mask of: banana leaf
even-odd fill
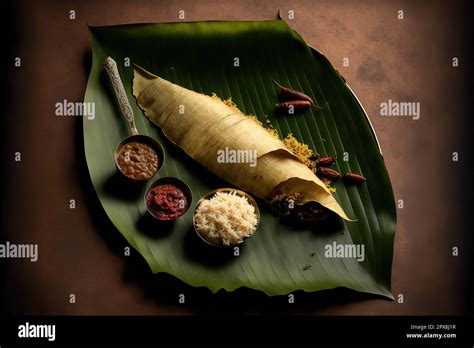
[[[298,290],[309,292],[340,287],[344,287],[391,298],[391,272],[396,212],[391,184],[375,134],[360,103],[334,67],[324,56],[312,48],[282,20],[244,22],[207,22],[123,25],[90,28],[93,60],[84,101],[96,103],[96,118],[84,118],[83,127],[86,159],[92,181],[103,208],[117,229],[145,259],[154,273],[166,272],[193,286],[206,287],[215,292],[221,289],[232,291],[240,287],[248,287],[272,295],[282,295]],[[242,112],[257,116],[262,122],[266,116],[283,137],[290,133],[323,155],[337,155],[338,159],[335,169],[342,173],[355,172],[366,176],[367,182],[361,185],[346,185],[341,181],[336,182],[334,196],[348,215],[357,221],[338,220],[333,224],[308,227],[293,226],[274,216],[264,202],[258,200],[261,210],[261,220],[258,230],[237,252],[233,249],[212,249],[197,238],[192,226],[192,215],[195,202],[207,192],[217,188],[230,186],[199,165],[173,144],[142,113],[132,95],[133,63],[185,88],[209,95],[215,93],[223,99],[231,98]],[[127,123],[122,118],[102,65],[108,55],[118,61],[119,71],[134,112],[139,133],[157,138],[163,145],[167,158],[156,177],[175,176],[188,183],[193,192],[194,199],[191,209],[172,225],[161,225],[148,219],[143,197],[146,185],[129,184],[118,176],[113,154],[116,145],[129,134]],[[321,109],[313,108],[294,115],[275,114],[274,109],[279,89],[272,81],[310,94]],[[339,245],[364,244],[364,260],[348,257],[328,257],[326,250],[335,243]]]

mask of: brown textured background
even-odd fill
[[[467,30],[471,12],[467,1],[267,1],[110,1],[20,1],[1,7],[12,29],[8,33],[8,48],[1,56],[7,75],[3,97],[2,160],[4,164],[2,220],[3,239],[16,243],[39,243],[39,261],[0,260],[2,270],[0,311],[12,314],[188,314],[220,311],[283,312],[310,314],[429,314],[466,314],[471,296],[469,285],[472,213],[462,207],[472,204],[472,185],[465,182],[471,161],[470,146],[472,106],[469,102],[472,70],[471,38]],[[90,63],[90,48],[87,25],[107,25],[127,23],[177,21],[180,9],[186,10],[186,20],[255,20],[276,18],[279,9],[284,17],[290,9],[295,11],[295,19],[287,21],[308,43],[327,56],[340,71],[359,98],[368,113],[379,138],[396,197],[404,200],[405,209],[398,210],[398,224],[395,242],[392,281],[393,295],[404,294],[403,304],[342,289],[309,294],[298,293],[296,304],[288,306],[285,297],[269,298],[252,291],[241,289],[232,294],[220,293],[213,297],[206,289],[194,289],[166,275],[152,275],[139,255],[122,256],[126,244],[101,211],[87,173],[82,150],[81,119],[55,117],[54,104],[61,100],[82,101]],[[380,103],[388,100],[421,102],[421,119],[416,121],[406,118],[383,118],[378,116]],[[188,305],[177,305],[177,293],[186,293]],[[22,68],[14,68],[12,59],[17,56],[22,57]],[[22,163],[13,163],[14,151],[22,152]],[[451,162],[452,151],[460,152],[460,163]],[[453,56],[459,57],[460,66],[454,69],[450,63]],[[70,210],[68,206],[70,198],[76,199],[78,209]],[[349,57],[350,67],[342,67],[342,57]],[[453,246],[459,246],[459,257],[451,256]],[[76,305],[68,302],[70,293],[76,294]],[[76,10],[76,20],[69,20],[70,9]],[[396,19],[399,9],[404,11],[404,20]]]

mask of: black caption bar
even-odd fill
[[[24,317],[0,318],[0,344],[1,348],[16,344],[47,345],[51,344],[94,343],[102,344],[109,343],[123,344],[168,343],[259,343],[284,343],[288,344],[301,343],[315,344],[328,343],[406,343],[418,345],[457,344],[472,344],[474,341],[472,317],[401,317],[397,316],[383,317],[336,317],[332,316],[304,317],[259,317],[255,316],[215,317],[137,317],[133,316],[115,317],[58,317],[54,316],[36,317]]]

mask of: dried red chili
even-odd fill
[[[324,178],[334,181],[340,178],[340,173],[333,169],[325,167],[319,167],[316,172],[318,176]]]
[[[314,104],[312,98],[304,93],[287,87],[283,86],[274,80],[273,81],[280,89],[279,99],[283,101],[287,101],[298,100],[308,101],[310,104],[310,106]]]
[[[297,110],[301,110],[306,109],[312,106],[311,102],[310,102],[306,100],[291,100],[293,101],[288,101],[277,104],[276,105],[276,109],[280,111],[284,111],[289,113],[293,113]]]
[[[328,167],[332,166],[335,162],[335,158],[332,156],[327,156],[323,157],[320,157],[316,162],[317,166],[322,167]]]
[[[358,174],[352,173],[346,173],[343,178],[343,180],[347,183],[352,184],[356,184],[361,183],[366,181],[366,178]]]

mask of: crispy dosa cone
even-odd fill
[[[350,220],[326,186],[311,170],[289,151],[281,140],[271,134],[256,122],[242,113],[235,107],[229,106],[218,99],[198,93],[179,86],[150,73],[139,67],[134,68],[133,93],[140,107],[148,118],[160,128],[169,140],[181,148],[191,157],[215,174],[234,185],[269,202],[275,194],[283,192],[290,196],[297,194],[296,204],[301,205],[314,200],[346,220]],[[247,163],[219,163],[218,152],[226,149],[256,151],[257,157],[256,166],[251,166]]]

